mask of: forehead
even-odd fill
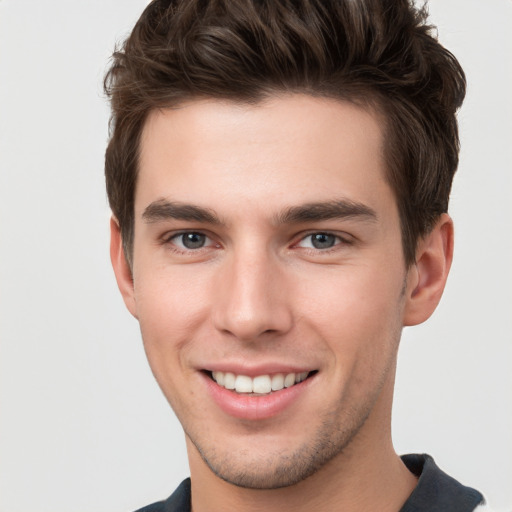
[[[256,104],[246,104],[210,99],[192,101],[177,108],[154,111],[148,117],[141,140],[138,182],[136,196],[136,216],[151,202],[162,197],[211,207],[211,202],[224,207],[244,208],[251,204],[265,204],[269,209],[275,202],[277,207],[287,201],[291,204],[337,199],[342,196],[350,200],[375,202],[383,192],[389,193],[384,177],[384,160],[382,154],[382,130],[378,116],[370,111],[344,101],[300,95],[271,98]]]

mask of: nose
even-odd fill
[[[278,336],[286,333],[291,329],[293,321],[291,299],[288,295],[288,288],[286,284],[286,276],[276,256],[262,251],[258,254],[238,254],[224,262],[222,270],[218,275],[217,300],[214,306],[213,320],[216,328],[226,334],[227,333],[242,341],[251,342],[257,341],[263,337]]]

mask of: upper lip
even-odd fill
[[[284,374],[310,372],[317,370],[312,366],[277,363],[272,363],[253,365],[230,363],[223,362],[221,363],[214,363],[205,365],[202,370],[211,372],[215,371],[228,372],[238,375],[244,375],[252,378],[261,375]]]

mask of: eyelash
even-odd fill
[[[215,243],[212,238],[205,233],[199,231],[192,230],[188,231],[183,231],[167,235],[162,238],[162,243],[169,246],[174,252],[181,254],[194,253],[198,253],[202,249],[206,249],[210,247],[215,246],[219,247],[220,245]],[[175,240],[186,235],[198,235],[204,238],[212,243],[195,248],[180,247],[176,244]]]
[[[219,248],[220,244],[216,243],[208,234],[200,231],[190,230],[169,234],[166,236],[162,237],[162,243],[169,246],[173,252],[181,254],[198,254],[201,250],[213,247]],[[301,248],[299,245],[309,238],[313,247],[302,247],[305,251],[312,252],[316,254],[327,254],[340,249],[340,246],[347,246],[351,245],[355,242],[347,236],[343,236],[327,231],[313,231],[306,234],[301,234],[300,239],[291,245],[292,249],[296,247]],[[208,243],[197,248],[181,247],[176,244],[175,240],[186,235],[197,235],[205,238]],[[332,246],[322,248],[314,247],[314,243],[312,237],[316,235],[321,235],[327,237],[334,237]]]
[[[328,231],[313,231],[306,234],[303,234],[297,242],[293,244],[293,248],[310,239],[313,246],[312,237],[316,235],[322,235],[330,237],[334,237],[334,242],[332,246],[323,248],[307,247],[298,247],[310,254],[317,255],[328,255],[334,252],[336,252],[354,244],[354,241],[350,235],[346,234],[341,235],[341,234]]]

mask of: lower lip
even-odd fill
[[[237,418],[249,420],[262,420],[271,418],[278,415],[293,404],[306,391],[314,377],[311,377],[303,381],[288,388],[273,392],[267,395],[254,396],[247,394],[240,394],[224,388],[220,386],[207,375],[204,373],[204,377],[208,391],[218,406],[227,414]]]

